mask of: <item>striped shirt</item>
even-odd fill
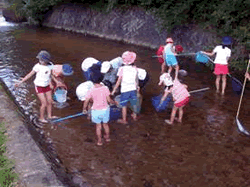
[[[188,91],[183,84],[180,83],[179,80],[175,79],[177,80],[174,80],[172,91],[172,95],[175,101],[175,103],[178,103],[182,101],[191,95],[189,93]]]

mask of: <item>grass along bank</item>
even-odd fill
[[[18,178],[18,176],[14,171],[14,161],[9,159],[8,158],[6,155],[6,147],[5,143],[8,141],[8,137],[6,131],[5,126],[3,122],[0,122],[0,185],[1,187],[5,187],[16,186]],[[2,120],[1,118],[0,120]]]

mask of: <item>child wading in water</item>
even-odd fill
[[[129,100],[131,104],[131,105],[134,109],[132,115],[131,115],[134,120],[137,120],[136,106],[137,100],[137,90],[139,90],[138,77],[138,71],[135,65],[134,64],[135,58],[136,60],[136,54],[133,52],[127,51],[123,53],[122,57],[124,66],[120,67],[117,74],[119,78],[118,79],[112,93],[113,96],[117,88],[121,85],[121,91],[120,104],[122,107],[122,119],[117,120],[120,123],[127,124],[127,104]]]
[[[91,111],[91,119],[93,123],[96,123],[96,127],[97,143],[99,146],[103,145],[102,140],[102,135],[101,131],[103,125],[103,127],[105,131],[105,135],[104,137],[106,142],[110,142],[110,134],[108,122],[110,117],[110,109],[108,103],[116,104],[110,97],[110,93],[109,88],[100,83],[102,82],[103,77],[100,73],[90,74],[91,79],[94,84],[94,87],[87,92],[86,99],[83,106],[83,113],[87,113],[87,107],[91,99],[93,100],[93,105]]]
[[[32,71],[25,76],[20,82],[15,85],[17,87],[22,83],[29,79],[30,78],[36,73],[36,77],[34,81],[36,93],[41,103],[40,110],[40,116],[39,121],[43,123],[48,123],[44,115],[46,107],[47,109],[47,117],[48,119],[52,119],[57,118],[56,116],[52,116],[52,105],[53,101],[52,96],[52,92],[51,88],[53,87],[51,83],[51,69],[50,69],[48,64],[50,61],[51,55],[46,51],[43,50],[38,53],[37,57],[40,61],[33,67]]]
[[[172,93],[174,104],[171,114],[170,120],[165,120],[165,122],[171,125],[174,121],[175,119],[179,122],[182,122],[183,112],[183,108],[188,104],[190,95],[187,89],[187,85],[183,84],[180,83],[178,79],[175,79],[172,85],[173,86],[168,86],[165,90],[163,97],[161,99],[160,105],[161,105],[168,95],[170,93]],[[176,113],[179,108],[179,117],[177,118],[175,118],[176,114]]]
[[[163,63],[162,69],[162,73],[166,72],[165,71],[165,68],[166,64],[169,68],[168,67],[168,72],[170,75],[172,70],[174,66],[175,70],[175,79],[177,79],[178,74],[179,70],[179,66],[177,60],[175,56],[176,55],[175,50],[173,44],[173,39],[171,38],[167,38],[166,41],[167,44],[165,45],[163,53],[163,57],[165,61],[165,63]]]

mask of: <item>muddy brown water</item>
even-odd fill
[[[178,59],[182,69],[188,70],[188,75],[182,79],[187,84],[189,91],[206,87],[211,87],[209,91],[192,94],[189,105],[184,110],[183,123],[175,123],[171,126],[165,124],[163,120],[170,117],[170,109],[161,113],[156,113],[151,104],[151,97],[160,93],[162,89],[157,86],[160,73],[160,66],[152,55],[156,54],[154,50],[89,36],[45,28],[40,29],[32,27],[17,26],[9,28],[1,28],[1,68],[0,77],[18,97],[24,97],[27,103],[33,103],[34,112],[38,112],[39,102],[36,97],[32,80],[28,80],[21,92],[13,89],[14,80],[26,75],[37,61],[36,54],[42,49],[46,49],[52,54],[54,63],[71,62],[75,72],[73,76],[64,78],[69,87],[69,97],[68,106],[62,109],[54,108],[53,114],[62,117],[77,113],[82,110],[82,103],[78,101],[75,95],[76,86],[84,81],[81,70],[81,63],[85,57],[93,57],[101,61],[110,60],[120,55],[127,50],[135,51],[138,57],[136,62],[137,66],[146,69],[150,75],[150,80],[144,91],[141,115],[139,120],[135,122],[129,117],[129,125],[122,125],[115,122],[110,122],[111,142],[100,147],[96,146],[95,125],[85,117],[80,117],[63,121],[56,124],[48,124],[44,126],[45,136],[50,138],[60,159],[68,173],[75,173],[82,180],[87,181],[93,186],[124,186],[128,187],[193,186],[250,186],[250,143],[249,138],[239,133],[234,122],[239,101],[239,97],[233,93],[229,77],[225,97],[215,94],[214,81],[215,77],[209,69],[195,63],[194,59],[183,57]],[[249,90],[245,91],[239,118],[250,131],[250,119],[249,114],[250,104]]]

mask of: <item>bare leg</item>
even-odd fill
[[[220,79],[221,78],[220,75],[216,75],[216,83],[215,81],[216,87],[216,93],[219,93],[219,89]]]
[[[168,73],[171,74],[172,70],[172,66],[169,66],[168,69]]]
[[[53,101],[52,96],[52,91],[47,92],[45,93],[47,101],[47,114],[48,118],[52,118],[52,105]]]
[[[120,119],[119,118],[118,123],[127,124],[127,107],[125,106],[126,107],[122,107],[122,120]]]
[[[226,86],[226,75],[222,75],[222,93],[220,94],[224,95]]]
[[[44,113],[45,113],[45,109],[47,105],[46,97],[45,97],[44,93],[38,93],[37,95],[41,103],[40,110],[40,118],[39,119],[43,121],[45,120]]]
[[[102,145],[102,140],[101,133],[102,125],[99,123],[96,124],[96,129],[97,141],[97,145]]]
[[[166,65],[164,61],[161,66],[161,73],[163,73],[167,70],[164,69],[166,69]]]
[[[170,122],[173,123],[176,113],[176,112],[178,109],[175,105],[172,110],[171,115]]]
[[[105,132],[105,136],[104,137],[106,141],[110,141],[110,134],[109,125],[107,123],[103,123],[103,127]]]
[[[175,79],[179,78],[178,77],[179,69],[179,65],[176,65],[175,70]]]
[[[183,108],[185,107],[183,106],[179,108],[179,115],[178,122],[182,122],[183,112]]]

